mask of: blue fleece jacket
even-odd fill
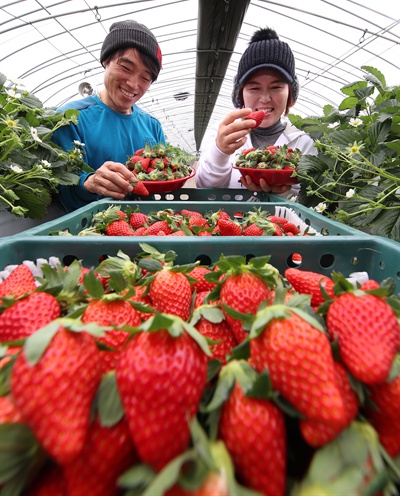
[[[53,141],[67,151],[73,149],[75,140],[85,144],[84,151],[84,161],[96,171],[105,161],[119,162],[125,164],[128,158],[138,149],[148,144],[152,146],[162,143],[166,143],[161,124],[156,118],[134,104],[132,114],[122,114],[115,111],[106,105],[96,96],[90,96],[80,100],[69,102],[58,110],[77,109],[79,113],[77,125],[72,124],[59,128],[53,135]],[[104,197],[88,192],[83,185],[89,173],[81,172],[79,186],[59,186],[58,201],[68,213],[85,205]]]

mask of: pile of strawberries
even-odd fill
[[[162,181],[179,179],[190,176],[192,169],[184,162],[184,158],[175,152],[175,148],[168,144],[161,143],[153,146],[147,145],[143,148],[136,150],[131,157],[128,158],[126,165],[136,176],[138,181]]]
[[[284,170],[295,170],[303,152],[296,148],[294,149],[285,145],[279,146],[271,145],[264,148],[250,148],[242,151],[235,162],[236,167],[247,168],[265,169]]]
[[[146,214],[140,211],[140,206],[134,212],[129,205],[122,211],[120,206],[112,205],[106,209],[93,215],[88,227],[77,234],[81,236],[95,235],[118,236],[294,236],[313,235],[307,230],[302,232],[298,226],[283,217],[274,215],[260,208],[255,208],[245,213],[236,211],[232,216],[222,210],[214,212],[210,211],[203,213],[187,209],[176,211],[172,209],[163,209]],[[65,231],[53,231],[52,235],[67,235]]]
[[[220,257],[211,268],[196,264],[176,265],[174,251],[163,254],[143,243],[141,252],[134,261],[122,252],[101,262],[95,269],[74,261],[69,267],[42,265],[42,275],[34,277],[26,264],[17,265],[0,284],[0,385],[0,484],[5,494],[37,496],[190,495],[260,495],[275,496],[395,494],[400,480],[400,299],[394,295],[394,281],[368,281],[356,288],[341,274],[333,273],[331,277],[291,267],[280,275],[267,256],[246,260],[240,256]]]

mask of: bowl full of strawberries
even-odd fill
[[[195,169],[187,164],[184,156],[178,153],[175,147],[161,143],[154,146],[145,145],[145,147],[135,151],[133,155],[129,157],[125,165],[131,170],[136,177],[138,183],[147,190],[149,194],[167,192],[181,188],[187,180],[195,175]],[[139,189],[137,193],[135,186],[134,193],[141,194]]]
[[[242,177],[250,176],[254,183],[260,184],[260,179],[264,179],[268,185],[287,185],[299,183],[296,173],[297,169],[297,164],[301,157],[301,152],[298,148],[294,149],[285,145],[279,146],[271,145],[264,148],[250,148],[242,151],[239,156],[233,168],[240,171]]]

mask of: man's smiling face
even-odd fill
[[[142,61],[137,48],[127,48],[123,54],[109,60],[106,66],[104,81],[106,92],[102,97],[103,102],[118,112],[125,114],[131,113],[131,108],[148,90],[152,82],[151,74],[148,68]]]

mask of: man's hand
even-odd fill
[[[107,161],[93,174],[87,178],[84,184],[85,189],[91,193],[93,193],[104,196],[108,196],[117,199],[122,199],[134,189],[130,182],[135,182],[135,177],[129,169],[122,163]]]

